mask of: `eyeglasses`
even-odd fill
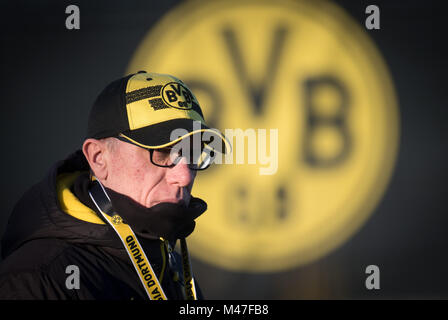
[[[185,158],[189,168],[192,170],[205,170],[212,164],[216,154],[209,146],[202,144],[200,150],[193,147],[193,144],[187,145],[188,141],[182,141],[178,144],[173,146],[157,149],[145,149],[149,151],[149,156],[151,163],[157,166],[171,168],[175,166],[180,162],[182,158]],[[115,137],[121,141],[135,145],[137,145],[120,136]],[[189,154],[182,154],[187,153]]]
[[[157,166],[162,167],[166,167],[170,168],[176,166],[180,162],[182,158],[186,159],[188,166],[192,170],[204,170],[208,168],[213,161],[216,154],[213,150],[207,147],[195,151],[191,150],[189,154],[183,155],[183,149],[179,148],[167,147],[168,148],[154,149],[149,149],[150,159],[151,163]]]

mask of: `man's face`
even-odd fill
[[[196,171],[190,169],[187,164],[184,158],[173,167],[160,167],[151,163],[149,151],[143,148],[115,139],[114,146],[107,151],[106,157],[107,161],[107,177],[103,183],[107,187],[117,192],[125,195],[142,205],[148,208],[162,202],[170,202],[175,203],[184,202],[187,206],[190,200],[193,183],[196,175]]]

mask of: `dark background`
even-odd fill
[[[250,274],[229,272],[193,259],[194,271],[208,299],[257,299],[448,298],[448,219],[446,207],[447,119],[447,52],[445,44],[448,30],[441,1],[394,1],[336,1],[363,27],[366,16],[365,9],[370,4],[377,4],[381,11],[381,30],[367,31],[385,58],[393,78],[398,97],[401,126],[399,152],[395,170],[385,194],[370,219],[348,242],[325,257],[308,265],[277,274]],[[2,172],[0,230],[2,235],[13,206],[27,187],[43,178],[52,164],[80,147],[85,133],[88,111],[97,94],[107,83],[123,75],[133,52],[148,30],[179,1],[15,1],[0,2],[1,66],[1,168]],[[68,31],[65,27],[65,8],[71,4],[79,5],[81,13],[81,29]],[[365,268],[371,264],[379,265],[381,272],[381,289],[369,291],[365,287]]]

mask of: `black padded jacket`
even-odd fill
[[[79,150],[66,159],[55,164],[46,177],[27,191],[15,206],[9,220],[2,242],[2,256],[3,260],[0,264],[0,299],[34,299],[139,300],[149,299],[121,241],[112,228],[98,217],[96,208],[89,198],[86,190],[89,182],[88,173],[89,167],[81,151]],[[176,271],[169,267],[167,249],[165,243],[158,239],[139,239],[156,275],[161,283],[167,299],[184,299],[180,255],[175,253]],[[77,269],[79,280],[79,287],[73,283],[74,265]],[[203,298],[197,285],[198,297]]]

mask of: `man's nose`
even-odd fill
[[[171,184],[176,184],[181,187],[185,187],[190,185],[194,180],[195,176],[195,172],[189,168],[186,158],[182,158],[175,166],[169,169],[168,170],[166,175],[167,179],[167,181]]]

